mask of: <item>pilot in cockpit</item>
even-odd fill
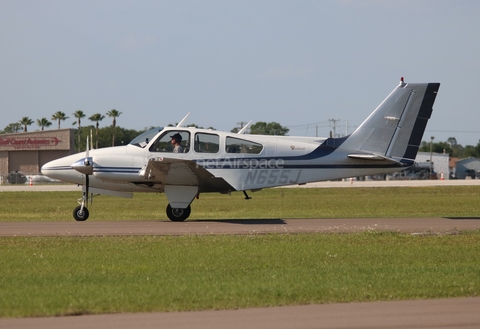
[[[181,145],[182,140],[182,136],[178,133],[175,134],[171,136],[171,144],[174,145],[173,153],[183,153],[184,151],[183,147]]]

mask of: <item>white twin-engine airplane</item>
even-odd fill
[[[173,221],[183,221],[190,216],[190,203],[201,193],[211,192],[228,193],[242,190],[248,200],[247,190],[255,191],[263,188],[290,185],[360,176],[382,174],[404,170],[413,164],[439,88],[440,83],[405,83],[402,77],[400,83],[362,124],[350,135],[339,138],[273,136],[244,134],[246,127],[237,133],[182,127],[186,117],[175,127],[160,127],[149,130],[135,138],[128,145],[91,150],[87,151],[52,161],[44,165],[41,170],[44,175],[67,182],[83,185],[83,195],[73,213],[74,218],[79,221],[85,221],[89,215],[87,207],[89,194],[102,194],[132,198],[133,192],[165,192],[169,202],[166,209],[167,217]]]

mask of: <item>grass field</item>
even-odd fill
[[[201,236],[67,237],[0,237],[0,317],[14,317],[133,312],[241,308],[245,307],[362,301],[480,296],[480,230],[453,234],[415,235],[389,232],[381,233],[323,234],[286,234],[221,236],[209,235]],[[202,196],[192,204],[192,219],[252,218],[405,217],[478,217],[480,210],[478,205],[479,193],[475,187],[431,187],[417,188],[272,189],[254,193],[252,200],[245,201],[239,193],[228,196],[215,194]],[[0,221],[73,221],[71,215],[78,193],[36,192],[0,192]],[[94,199],[90,220],[105,220],[166,219],[164,209],[167,202],[164,195],[138,194],[132,199],[101,197]]]
[[[480,232],[468,232],[459,235],[415,236],[396,233],[250,235],[244,236],[118,237],[76,238],[68,237],[34,238],[9,237],[0,239],[0,317],[44,316],[123,312],[167,311],[238,308],[264,306],[362,301],[478,296],[480,291]]]
[[[299,218],[347,218],[370,217],[453,217],[480,216],[480,188],[473,186],[452,186],[448,187],[418,187],[370,188],[332,188],[324,189],[298,188],[268,189],[249,194],[254,198],[245,201],[242,193],[236,192],[231,195],[211,194],[203,194],[192,203],[192,213],[190,219]],[[2,192],[0,196],[0,221],[71,221],[73,209],[77,206],[76,200],[81,196],[78,192]],[[144,194],[138,193],[131,199],[102,196],[94,197],[92,206],[88,206],[90,213],[89,221],[96,220],[166,219],[165,208],[168,202],[164,194]]]

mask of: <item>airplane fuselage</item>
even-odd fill
[[[212,177],[221,178],[228,184],[223,184],[224,190],[212,189],[208,186],[199,185],[199,192],[226,192],[240,190],[252,190],[277,186],[291,185],[349,177],[388,173],[405,169],[406,165],[387,163],[382,166],[376,162],[349,158],[348,154],[353,150],[343,150],[339,147],[325,146],[326,138],[242,135],[192,128],[167,127],[160,132],[144,147],[131,144],[124,146],[110,147],[90,151],[90,156],[94,159],[93,174],[90,179],[90,186],[94,188],[130,192],[163,192],[169,180],[159,181],[146,175],[145,169],[150,161],[165,158],[189,161],[211,173]],[[179,132],[190,135],[189,145],[194,145],[197,134],[207,134],[211,136],[218,136],[218,150],[207,153],[190,148],[184,153],[173,153],[166,150],[157,151],[150,148],[160,136]],[[81,185],[85,184],[85,175],[70,167],[73,163],[86,157],[86,153],[82,152],[56,160],[43,166],[42,171],[45,175],[64,181]],[[260,145],[258,154],[246,153],[229,153],[226,147],[227,137]],[[342,139],[327,139],[332,143],[340,143]],[[187,180],[183,184],[189,185],[191,181]],[[177,185],[181,176],[174,181]]]

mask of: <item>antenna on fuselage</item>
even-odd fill
[[[190,111],[188,114],[187,112],[187,115],[178,123],[176,127],[181,127],[184,122],[188,117],[190,115]]]
[[[244,134],[247,129],[251,124],[253,120],[252,120],[248,122],[241,130],[236,133],[238,134]]]
[[[93,149],[93,133],[91,128],[90,131],[90,149]],[[87,148],[88,146],[88,137],[87,139]]]

